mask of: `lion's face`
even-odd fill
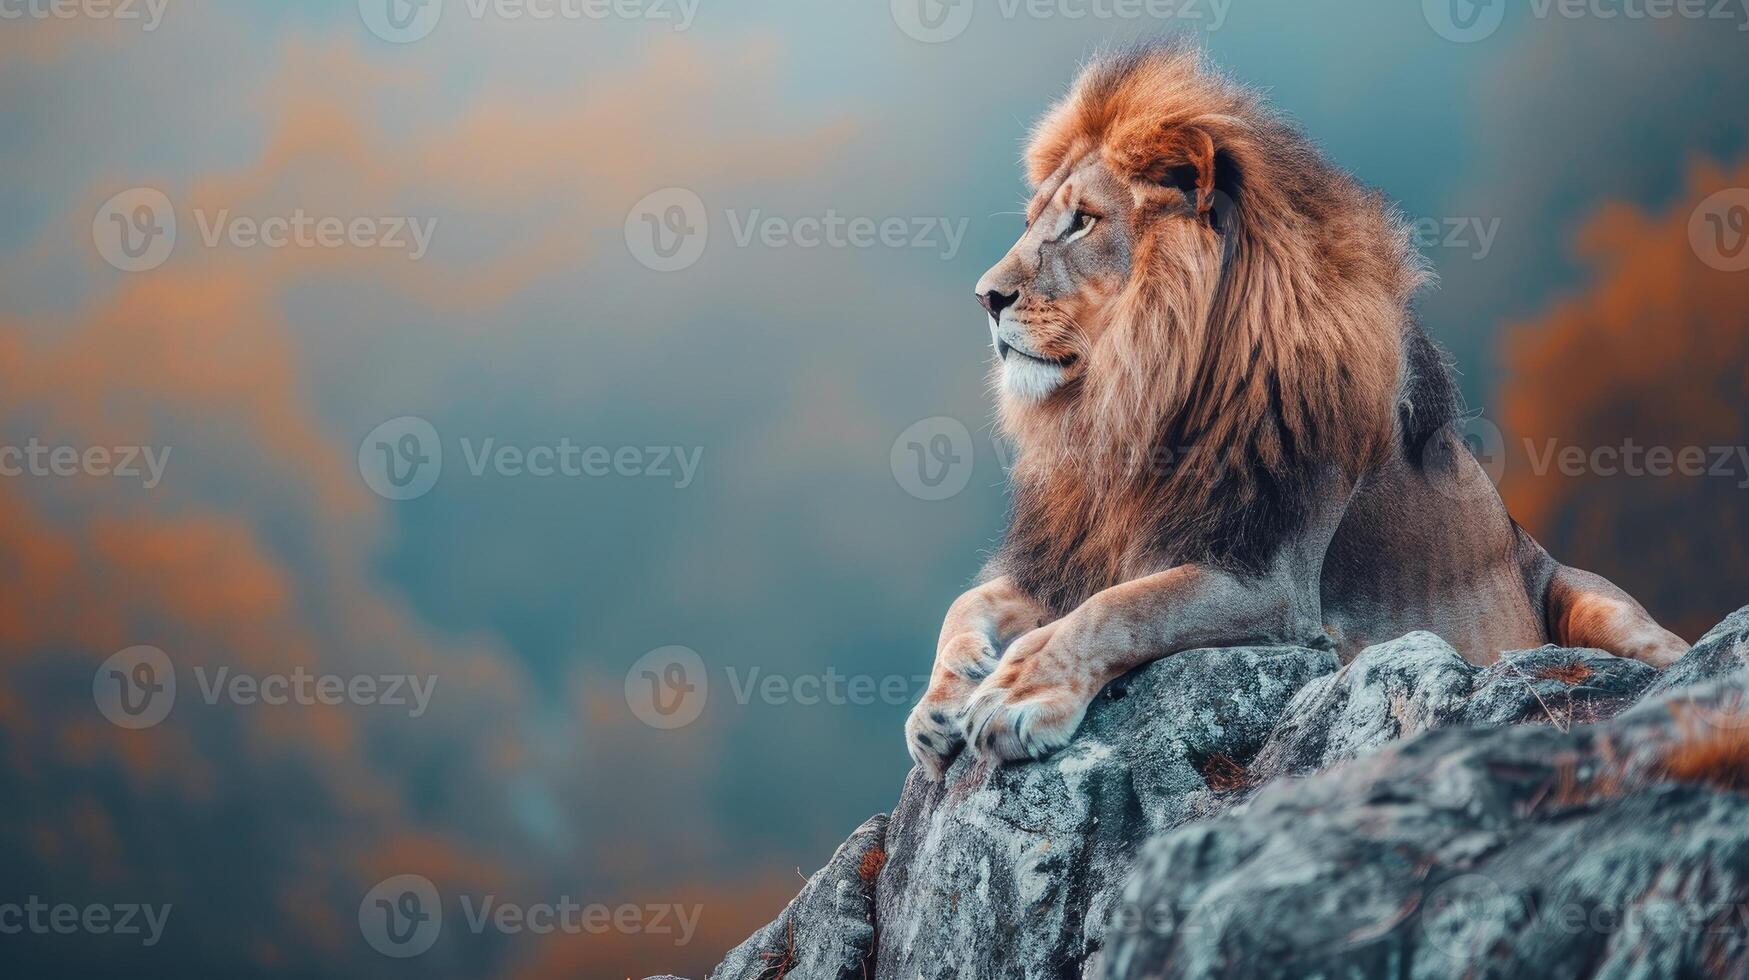
[[[1104,324],[1102,312],[1129,279],[1132,260],[1129,196],[1121,181],[1095,158],[1077,170],[1041,186],[1027,207],[1027,227],[1018,242],[975,286],[977,298],[987,312],[1003,397],[1029,402],[1040,402],[1086,371],[1091,350]]]
[[[976,297],[987,313],[998,366],[1000,395],[1014,410],[1044,404],[1061,391],[1063,400],[1085,387],[1070,383],[1100,370],[1099,350],[1125,294],[1140,276],[1161,274],[1160,251],[1174,256],[1165,267],[1187,269],[1218,261],[1218,243],[1198,224],[1196,207],[1176,188],[1154,184],[1142,186],[1115,173],[1098,153],[1092,153],[1065,165],[1041,183],[1028,206],[1026,230],[1015,245],[976,285]],[[1204,278],[1193,274],[1184,277],[1188,286]]]

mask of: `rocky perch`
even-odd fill
[[[1420,632],[1368,649],[1344,667],[1332,653],[1291,647],[1200,650],[1157,662],[1109,686],[1069,746],[1042,762],[991,767],[963,753],[940,785],[911,773],[895,810],[860,827],[777,920],[728,954],[711,980],[915,980],[919,978],[1412,977],[1749,977],[1749,607],[1712,631],[1666,673],[1596,651],[1544,647],[1474,668],[1439,638]]]

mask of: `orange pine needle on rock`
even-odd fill
[[[1225,753],[1215,752],[1203,767],[1203,775],[1210,790],[1219,793],[1229,792],[1244,788],[1248,783],[1249,778],[1245,768]]]
[[[874,848],[866,851],[861,860],[858,873],[861,880],[867,883],[872,883],[879,875],[887,860],[887,854],[885,850],[880,848]]]
[[[1569,686],[1576,686],[1589,680],[1595,673],[1591,667],[1576,661],[1564,664],[1547,666],[1539,670],[1536,675],[1539,679],[1559,681]]]
[[[1687,736],[1666,749],[1659,765],[1659,771],[1667,777],[1681,782],[1703,784],[1738,792],[1749,792],[1749,714],[1740,714],[1716,720],[1714,724],[1691,729]]]

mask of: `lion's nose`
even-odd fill
[[[993,289],[976,294],[978,301],[991,316],[999,318],[1002,311],[1015,303],[1018,299],[1019,295],[1018,291],[1006,293]]]

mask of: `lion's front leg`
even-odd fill
[[[999,760],[1038,759],[1069,743],[1093,699],[1106,684],[1139,665],[1189,649],[1245,643],[1303,643],[1320,633],[1315,580],[1309,586],[1286,577],[1242,578],[1214,569],[1187,564],[1102,591],[1066,617],[1020,638],[972,695],[966,721],[966,740],[980,755]]]
[[[994,672],[1005,647],[1017,637],[1049,621],[1049,613],[1022,592],[1005,576],[970,590],[955,601],[945,619],[928,690],[913,709],[905,727],[908,752],[931,780],[939,780],[963,743],[966,705],[974,689]]]
[[[1691,645],[1656,622],[1640,603],[1608,580],[1596,574],[1565,566],[1558,566],[1546,590],[1544,605],[1553,640],[1564,646],[1601,649],[1617,656],[1639,660],[1661,670],[1669,668],[1688,652]]]

